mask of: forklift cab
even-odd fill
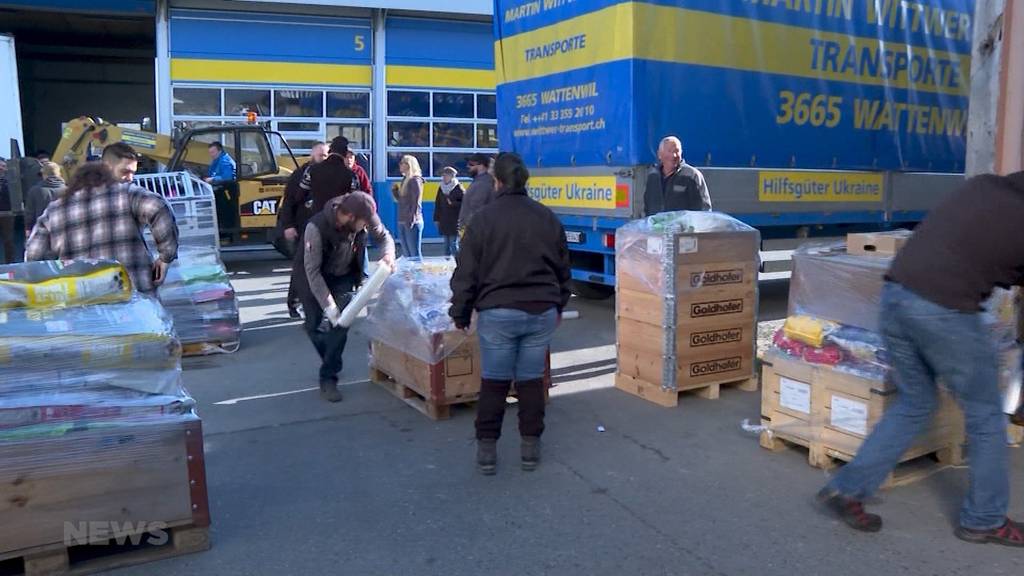
[[[188,171],[201,179],[207,177],[209,165],[214,160],[209,151],[210,144],[220,141],[225,152],[236,162],[236,181],[213,186],[222,244],[261,243],[269,241],[276,226],[278,209],[282,201],[285,185],[292,171],[298,169],[299,165],[287,143],[281,135],[256,124],[203,127],[187,131],[179,140],[168,167],[168,171]],[[275,139],[287,154],[282,156],[287,166],[280,166],[271,138]]]

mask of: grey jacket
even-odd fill
[[[393,196],[397,204],[397,209],[398,223],[408,225],[423,222],[422,211],[422,200],[424,184],[424,179],[418,175],[408,179],[403,182],[404,188],[400,188],[397,192],[393,190]]]
[[[473,216],[485,206],[494,200],[495,196],[495,181],[493,176],[488,173],[483,173],[475,177],[470,185],[464,194],[458,222],[459,229],[463,230]]]
[[[710,211],[712,207],[709,191],[702,173],[696,168],[682,162],[678,169],[667,178],[663,176],[660,165],[655,165],[649,172],[647,177],[644,198],[644,215],[648,216],[663,212],[687,210],[692,211]]]
[[[60,196],[66,188],[65,180],[51,177],[40,182],[31,188],[25,198],[25,210],[26,228],[30,230],[33,228],[36,222],[46,209],[52,200]]]

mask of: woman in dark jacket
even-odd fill
[[[67,187],[62,175],[60,166],[52,162],[43,162],[41,170],[42,180],[32,187],[28,192],[25,198],[25,212],[26,228],[30,234],[36,222],[46,209],[51,201],[61,196]]]
[[[569,254],[563,227],[552,211],[527,195],[526,186],[530,174],[518,155],[504,152],[495,161],[496,197],[473,217],[465,229],[455,271],[451,283],[453,295],[450,313],[458,329],[469,328],[474,310],[479,311],[477,324],[482,360],[482,380],[476,423],[476,436],[478,440],[477,465],[482,474],[494,474],[496,467],[496,442],[500,435],[506,397],[514,380],[518,396],[522,468],[533,471],[539,462],[545,410],[544,375],[550,341],[570,297],[569,284],[571,277]]]
[[[445,256],[456,256],[458,252],[458,219],[461,208],[464,191],[457,177],[457,171],[451,166],[442,169],[442,182],[438,189],[434,206],[434,220],[440,233],[444,237]]]

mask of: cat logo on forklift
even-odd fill
[[[265,200],[253,200],[252,214],[255,216],[272,216],[277,214],[278,206],[278,199],[269,199]]]

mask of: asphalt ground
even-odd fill
[[[356,324],[346,350],[342,404],[321,402],[316,391],[317,357],[300,326],[285,313],[288,262],[263,256],[233,259],[229,264],[246,328],[241,349],[235,354],[185,360],[183,376],[204,421],[213,546],[210,551],[121,570],[119,575],[482,575],[779,575],[808,574],[995,575],[1019,573],[1024,551],[962,543],[952,534],[968,474],[966,468],[935,467],[935,473],[915,483],[883,492],[874,506],[887,523],[881,534],[858,534],[816,510],[812,498],[828,476],[808,466],[806,451],[766,452],[740,423],[759,419],[760,394],[724,388],[716,401],[683,394],[678,408],[663,408],[613,388],[615,349],[614,303],[572,300],[580,318],[563,322],[551,347],[555,387],[548,410],[543,464],[532,474],[519,470],[514,408],[508,413],[496,477],[483,477],[474,472],[473,409],[457,409],[452,419],[435,423],[367,380],[368,343]],[[762,284],[760,314],[765,322],[784,317],[788,284],[784,281]],[[1012,450],[1013,487],[1020,489],[1023,476],[1020,450]],[[1024,517],[1019,489],[1011,507],[1016,518]]]

